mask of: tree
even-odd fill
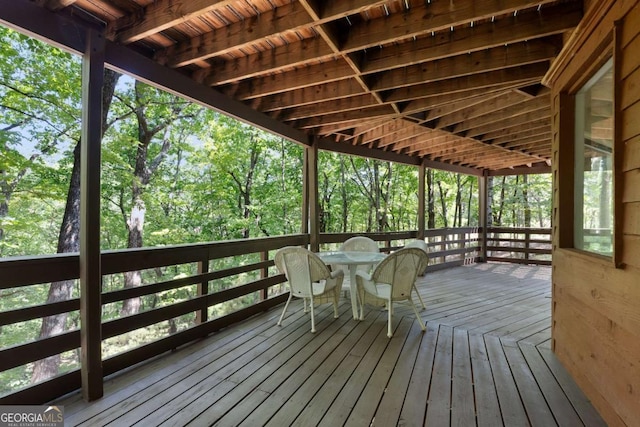
[[[186,118],[190,119],[194,117],[195,108],[189,108],[191,103],[153,88],[139,81],[134,81],[133,90],[117,96],[122,108],[130,111],[135,119],[135,145],[132,168],[133,178],[131,182],[131,209],[125,224],[128,231],[127,248],[139,248],[143,246],[143,234],[147,209],[143,195],[154,174],[166,157],[172,144],[171,127],[175,122]],[[121,312],[122,316],[132,315],[140,311],[141,297],[124,300]],[[124,288],[133,288],[142,284],[142,277],[140,271],[124,272]],[[154,143],[158,146],[156,152],[152,155],[151,151]]]

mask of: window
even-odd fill
[[[614,119],[614,91],[613,60],[609,59],[583,87],[575,95],[575,157],[574,248],[609,256],[613,255],[613,173]]]

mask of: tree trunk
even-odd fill
[[[165,138],[159,153],[149,162],[148,155],[148,148],[156,134],[166,132],[171,123],[176,119],[182,107],[174,106],[172,115],[153,127],[150,127],[148,122],[145,89],[143,82],[135,81],[135,105],[131,107],[136,117],[138,128],[138,141],[133,175],[132,194],[132,208],[127,222],[128,234],[128,248],[139,248],[143,246],[143,235],[146,211],[146,206],[142,197],[151,177],[165,158],[171,146],[171,139]],[[141,297],[135,297],[123,301],[121,316],[128,316],[138,313],[142,305]],[[137,270],[124,273],[124,288],[127,289],[136,287],[142,284],[141,272]]]
[[[341,228],[343,233],[346,233],[348,229],[348,202],[346,186],[346,168],[344,160],[344,156],[340,156],[340,164],[341,188],[342,210],[342,216],[341,214],[342,222],[342,226]]]
[[[433,169],[428,168],[427,171],[427,209],[428,213],[427,222],[427,229],[435,229],[435,206],[434,187],[433,183],[434,179],[434,173]]]
[[[487,210],[486,214],[487,222],[486,226],[490,228],[493,224],[493,212],[492,205],[493,207],[494,185],[494,178],[490,175],[487,179],[487,199],[486,208]]]
[[[69,186],[65,210],[60,230],[57,253],[79,252],[80,206],[80,141],[73,150],[74,160]],[[102,92],[102,136],[107,131],[107,119],[116,84],[121,75],[105,68]],[[35,362],[31,379],[32,383],[39,382],[51,377],[57,375],[60,362],[60,355],[56,355]],[[41,339],[62,333],[66,330],[67,313],[60,314],[43,318],[41,329],[38,338]],[[51,283],[46,303],[51,303],[71,299],[75,280],[70,280]]]
[[[529,228],[531,227],[531,211],[530,204],[528,198],[528,175],[523,175],[522,188],[522,192],[524,208],[523,210],[524,216],[524,227]]]
[[[466,226],[470,226],[472,222],[471,219],[471,208],[473,196],[474,184],[473,185],[474,181],[472,178],[470,181],[470,185],[469,194],[467,202],[467,222]]]
[[[455,228],[456,226],[460,227],[461,225],[462,212],[461,193],[461,179],[460,174],[456,174],[456,194],[455,203],[454,218],[453,227]]]
[[[446,191],[443,191],[442,184],[441,186],[441,181],[437,181],[438,186],[440,195],[440,199],[444,224],[444,227],[447,228],[448,226],[447,210],[446,201]]]
[[[519,186],[519,175],[516,175],[516,179],[513,192],[513,196],[512,200],[513,200],[511,204],[512,208],[511,210],[512,216],[511,226],[516,227],[520,226],[519,225],[519,219],[517,213],[517,197]]]
[[[505,197],[505,188],[506,178],[504,175],[502,178],[502,183],[500,193],[500,200],[499,209],[497,214],[497,218],[494,218],[494,221],[495,225],[500,226],[502,225],[502,216],[504,207]]]

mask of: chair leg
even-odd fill
[[[339,318],[338,309],[339,300],[340,296],[338,292],[334,297],[333,305],[334,311],[334,318]]]
[[[314,310],[314,306],[313,299],[311,299],[310,302],[311,323],[311,332],[314,333],[316,332],[315,325]]]
[[[388,338],[391,338],[393,334],[392,333],[392,319],[393,303],[390,299],[388,303],[389,306],[387,312],[388,310],[388,332],[387,334]]]
[[[421,297],[415,284],[414,282],[413,289],[414,289],[422,307],[422,310],[425,310],[426,308],[426,307]]]
[[[292,298],[292,294],[290,291],[290,294],[285,304],[285,306],[278,322],[277,323],[278,326],[280,326],[284,317],[285,313]]]
[[[411,298],[408,299],[410,300],[408,300],[412,308],[421,327],[422,331],[424,331],[427,329],[426,328],[423,321],[418,312],[416,307]]]
[[[304,312],[305,313],[309,312],[309,310],[307,306],[307,298],[303,298],[303,302]]]

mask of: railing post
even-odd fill
[[[481,262],[487,262],[488,252],[487,254],[488,220],[488,171],[485,170],[482,176],[478,178],[479,184],[479,212],[480,242],[481,240],[480,254]]]
[[[319,250],[319,213],[318,190],[318,146],[317,141],[313,139],[312,145],[306,148],[308,156],[308,168],[307,172],[308,182],[309,212],[310,210],[309,218],[310,230],[309,228],[310,240],[310,250],[316,252]]]
[[[200,324],[204,323],[208,321],[208,306],[205,300],[204,306],[199,309],[196,313],[196,319],[195,323]],[[208,294],[209,288],[208,284],[208,280],[204,280],[198,284],[197,292],[198,296],[203,296]],[[209,262],[208,258],[202,260],[198,262],[198,274],[205,274],[209,272]]]
[[[525,260],[529,260],[530,254],[529,255],[530,243],[530,238],[531,230],[527,228],[526,230],[525,228],[525,247],[524,258]]]
[[[419,167],[418,188],[418,222],[417,220],[418,230],[417,239],[424,240],[425,234],[425,182],[426,168],[424,160]]]

